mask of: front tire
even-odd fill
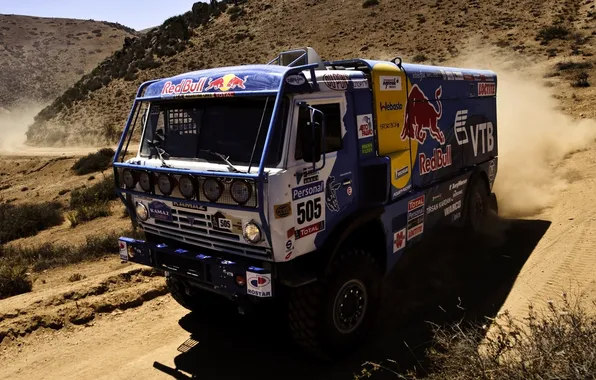
[[[381,288],[380,282],[381,272],[378,264],[369,251],[358,248],[349,248],[332,263],[330,270],[324,278],[314,283],[290,291],[289,306],[289,320],[290,330],[294,341],[309,352],[323,359],[330,359],[353,349],[365,341],[374,325],[380,304]]]

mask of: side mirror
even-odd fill
[[[322,143],[325,124],[325,119],[324,115],[321,111],[314,108],[305,103],[301,103],[299,107],[309,113],[310,117],[307,122],[298,126],[301,129],[300,134],[302,138],[300,142],[303,154],[303,161],[315,164],[314,163],[321,161],[322,151]],[[315,113],[320,113],[322,123],[316,120]]]

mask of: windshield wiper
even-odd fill
[[[157,154],[160,159],[162,163],[162,167],[169,167],[167,168],[171,167],[165,162],[164,155],[165,155],[169,160],[170,156],[164,149],[160,147],[160,142],[156,141],[152,141],[149,139],[147,139],[148,144],[156,150]]]
[[[229,169],[234,172],[240,173],[240,169],[239,171],[229,160],[228,157],[227,157],[221,153],[205,149],[199,149],[199,151],[208,153],[216,156],[223,160],[228,166]]]

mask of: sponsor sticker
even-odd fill
[[[481,82],[479,83],[478,84],[478,96],[494,96],[496,93],[496,84],[493,82]]]
[[[395,253],[406,246],[406,228],[394,233],[393,238],[393,253]]]
[[[447,216],[458,210],[460,210],[462,205],[462,201],[460,200],[459,200],[448,206],[444,209],[444,216]]]
[[[444,199],[437,203],[429,206],[428,205],[426,214],[430,214],[438,210],[443,208],[449,204],[454,200],[451,197],[449,198]]]
[[[285,218],[293,214],[292,213],[291,202],[289,202],[282,204],[278,205],[274,205],[274,209],[275,219],[280,219]]]
[[[212,217],[212,225],[214,229],[224,231],[231,232],[239,234],[242,233],[242,220],[229,216],[224,215],[222,212],[216,212]]]
[[[455,190],[467,184],[468,179],[462,179],[450,184],[449,186],[449,190]]]
[[[286,81],[288,84],[297,86],[302,85],[305,83],[306,83],[306,79],[303,76],[295,74],[293,75],[289,75],[286,79]]]
[[[175,208],[176,207],[191,209],[199,211],[207,211],[207,207],[206,206],[198,205],[187,202],[185,202],[173,201],[172,204]]]
[[[119,241],[119,255],[121,259],[127,261],[128,259],[127,243],[122,241]]]
[[[149,203],[148,207],[149,211],[149,216],[157,220],[172,221],[173,217],[170,209],[165,203],[157,201],[152,201],[154,202]]]
[[[373,143],[364,143],[361,148],[361,154],[368,154],[373,152]]]
[[[408,202],[408,214],[407,231],[406,238],[409,240],[423,233],[424,221],[424,212],[425,198],[424,194],[420,196],[413,199]]]
[[[421,223],[420,224],[413,226],[407,230],[407,239],[409,240],[414,238],[422,234],[424,230],[424,225],[425,224]]]
[[[286,250],[286,252],[288,252],[292,250],[293,248],[293,241],[290,239],[289,238],[286,242],[285,246]]]
[[[386,102],[380,102],[380,110],[383,111],[398,111],[403,109],[403,105],[401,103],[397,102],[398,103],[393,103],[385,101]]]
[[[292,200],[296,200],[315,195],[324,191],[324,181],[318,181],[318,182],[297,187],[292,189]]]
[[[404,167],[395,171],[395,180],[397,180],[407,175],[409,171],[408,165]]]
[[[380,91],[400,91],[402,90],[402,86],[401,79],[399,76],[380,76],[380,81],[379,85],[380,87]]]
[[[352,194],[352,187],[350,186],[348,186],[346,191],[348,196],[351,196]]]
[[[300,229],[296,230],[295,235],[295,239],[300,239],[312,234],[314,234],[324,230],[324,221],[321,221],[316,223]]]
[[[356,79],[352,81],[354,89],[367,89],[369,88],[369,84],[367,79]]]
[[[495,160],[492,160],[489,165],[488,172],[489,181],[492,183],[494,181],[496,173],[496,167]]]
[[[364,115],[358,115],[357,118],[358,138],[361,139],[371,137],[373,136],[373,129],[372,114],[366,114]]]
[[[410,212],[418,208],[423,207],[425,202],[425,198],[424,194],[420,196],[409,201],[408,204],[408,212]]]
[[[246,270],[247,286],[247,294],[262,298],[265,297],[272,297],[272,288],[271,279],[270,275],[268,275],[247,271]]]
[[[343,91],[347,90],[349,81],[349,76],[342,74],[335,73],[331,74],[323,74],[323,81],[330,89],[338,91]]]
[[[411,188],[411,183],[410,183],[403,188],[402,188],[396,191],[392,194],[392,199],[394,199],[409,191]]]
[[[433,172],[442,168],[451,166],[452,162],[451,145],[447,145],[444,151],[441,147],[433,149],[433,154],[431,157],[427,157],[425,153],[419,153],[419,167],[420,175],[424,175]]]

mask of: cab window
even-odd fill
[[[341,150],[343,145],[342,137],[341,116],[341,109],[339,103],[330,103],[326,104],[317,104],[312,106],[325,114],[326,128],[324,139],[325,154]],[[298,128],[295,150],[295,159],[300,161],[303,157],[302,146],[300,142],[302,138],[302,129]],[[310,111],[305,108],[299,108],[298,123],[297,125],[302,125],[310,120]],[[320,114],[315,113],[315,118],[317,121],[320,117]]]

